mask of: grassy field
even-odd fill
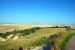
[[[18,40],[14,40],[10,39],[10,40],[4,42],[0,42],[0,50],[9,50],[13,48],[14,50],[18,50],[20,46],[24,49],[30,48],[33,47],[42,45],[48,43],[46,42],[53,40],[49,38],[51,37],[50,36],[53,34],[58,34],[59,35],[55,40],[54,38],[55,44],[55,46],[57,50],[61,50],[61,45],[67,35],[71,34],[71,33],[75,33],[75,30],[68,30],[65,28],[44,28],[39,30],[38,30],[34,33],[28,34],[30,35],[21,36]],[[72,32],[70,33],[68,32]]]

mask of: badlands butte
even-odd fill
[[[60,27],[69,26],[74,29],[75,27],[74,25],[66,25],[54,24],[0,24],[0,33],[3,33],[14,30],[20,30],[27,29],[35,27],[39,27],[43,28],[48,27]]]

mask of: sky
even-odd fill
[[[73,0],[0,0],[0,23],[19,23],[34,24],[75,24],[75,1]]]

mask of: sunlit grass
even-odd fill
[[[72,36],[75,36],[75,30],[71,30],[67,32],[67,35],[66,33],[61,44],[61,49],[63,50],[67,50],[67,46],[66,48],[68,42]]]
[[[57,34],[61,34],[62,35],[57,38],[55,40],[54,38],[55,42],[55,46],[57,50],[60,50],[61,48],[61,44],[63,40],[64,42],[64,36],[65,38],[67,34],[68,36],[68,30],[67,32],[65,28],[44,28],[39,30],[38,30],[34,33],[28,34],[30,35],[26,35],[22,37],[21,36],[18,40],[12,41],[14,40],[9,40],[5,42],[1,42],[0,47],[0,49],[4,50],[8,50],[12,48],[16,50],[19,49],[20,46],[24,47],[22,48],[24,49],[33,47],[42,45],[47,43],[47,42],[52,40],[51,38],[50,40],[50,36],[55,33]],[[71,32],[73,32],[72,30]]]

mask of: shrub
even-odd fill
[[[15,34],[19,32],[17,30],[13,30],[11,33],[11,34]]]
[[[30,30],[33,34],[36,30],[36,28],[31,28]]]
[[[41,29],[38,27],[34,27],[34,28],[22,30],[18,32],[22,33],[23,36],[26,35],[30,34],[36,32],[34,31]]]
[[[39,27],[35,27],[37,31],[38,30],[42,28]]]
[[[24,35],[22,36],[30,34],[35,32],[35,31],[40,29],[40,27],[35,27],[33,28],[21,30],[14,30],[10,32],[2,33],[0,33],[0,37],[7,38],[5,37],[11,34],[14,34],[21,33],[21,35]]]
[[[3,37],[1,36],[5,33],[0,33],[0,37]]]
[[[1,37],[6,38],[6,36],[10,35],[11,33],[12,32],[7,32],[1,35],[3,36]]]
[[[28,29],[24,30],[21,31],[21,32],[23,36],[26,35],[30,34],[32,32]]]

